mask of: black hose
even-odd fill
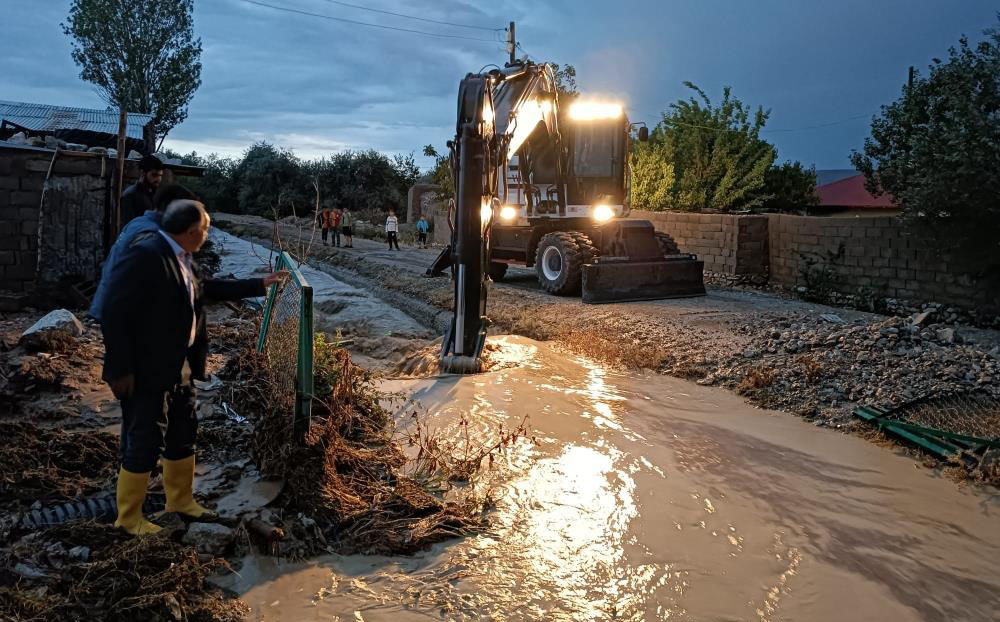
[[[0,520],[0,525],[4,526],[0,531],[6,532],[10,528],[26,532],[36,531],[78,520],[93,520],[98,522],[109,523],[115,520],[117,513],[116,499],[114,494],[104,493],[98,496],[80,499],[57,505],[53,505],[9,515]],[[163,510],[165,506],[165,495],[161,493],[147,493],[143,506],[143,512],[149,515]]]

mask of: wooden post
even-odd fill
[[[119,129],[117,145],[117,161],[116,165],[117,175],[115,197],[114,224],[114,237],[116,238],[122,227],[122,221],[121,198],[123,190],[123,185],[124,169],[126,154],[127,112],[125,106],[120,106],[120,112]]]

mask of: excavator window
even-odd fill
[[[612,178],[618,175],[624,162],[624,153],[623,134],[618,123],[591,121],[576,124],[574,133],[573,162],[574,174],[578,177],[591,177]]]

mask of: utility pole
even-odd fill
[[[516,49],[515,26],[515,22],[512,21],[509,23],[507,45],[510,59],[508,64],[514,65],[516,58]]]
[[[907,95],[908,99],[912,92],[913,85],[914,79],[914,66],[909,66],[908,77]]]

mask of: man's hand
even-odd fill
[[[115,397],[119,400],[124,400],[130,398],[134,391],[135,379],[133,373],[108,382]]]
[[[268,274],[267,276],[263,277],[263,283],[265,287],[269,287],[273,284],[285,280],[289,277],[290,273],[287,271],[282,270]]]

